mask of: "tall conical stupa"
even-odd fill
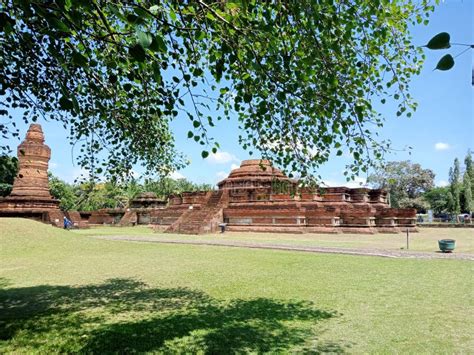
[[[63,214],[59,209],[59,201],[52,197],[49,190],[48,179],[48,165],[51,155],[51,150],[44,142],[44,136],[41,125],[37,124],[31,124],[28,130],[24,141],[18,146],[17,153],[19,165],[18,173],[15,179],[11,194],[5,198],[0,199],[0,216],[21,217],[30,218],[53,224],[58,226],[62,225]]]

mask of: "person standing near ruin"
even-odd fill
[[[64,225],[64,229],[65,229],[69,230],[71,227],[72,226],[72,222],[65,216],[63,218]]]

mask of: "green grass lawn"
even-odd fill
[[[300,234],[274,233],[230,232],[205,235],[185,235],[161,233],[154,233],[151,228],[140,226],[136,227],[101,227],[73,231],[82,235],[95,236],[107,235],[146,236],[162,240],[225,241],[235,241],[258,244],[275,244],[301,246],[342,247],[351,248],[382,249],[395,250],[406,249],[406,234],[376,234],[372,235],[356,234]],[[438,251],[438,239],[456,239],[456,252],[469,253],[474,253],[474,229],[466,228],[420,228],[418,233],[409,233],[409,250],[418,251],[434,252]]]
[[[474,307],[473,263],[468,261],[395,259],[202,246],[174,245],[101,240],[27,220],[1,218],[0,223],[0,353],[101,352],[220,353],[300,352],[407,353],[469,353],[473,350]]]
[[[129,227],[124,227],[106,226],[94,227],[83,229],[74,229],[70,231],[79,235],[88,236],[99,236],[97,235],[105,236],[114,235],[112,236],[123,235],[131,236],[136,235],[154,235],[156,234],[153,229],[147,226],[139,225],[141,226]]]

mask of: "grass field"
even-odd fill
[[[418,260],[302,253],[203,246],[171,245],[100,240],[84,235],[94,231],[68,232],[28,220],[0,218],[0,353],[94,352],[229,353],[269,352],[438,353],[469,353],[473,350],[474,307],[473,262],[458,260]]]
[[[235,241],[257,244],[274,244],[300,246],[312,246],[356,248],[398,250],[406,249],[406,234],[376,234],[372,235],[356,234],[301,234],[251,233],[227,232],[223,234],[201,235],[186,235],[159,233],[154,233],[151,228],[143,226],[136,227],[102,227],[72,231],[81,235],[93,236],[112,235],[143,236],[153,237],[159,240],[177,240],[212,241],[216,240]],[[438,251],[438,239],[456,239],[456,252],[469,253],[474,253],[474,229],[466,228],[420,228],[418,233],[409,233],[409,250],[414,251],[434,252]]]

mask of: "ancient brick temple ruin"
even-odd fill
[[[315,191],[297,189],[297,181],[289,179],[279,170],[271,166],[270,162],[265,160],[246,160],[225,179],[218,183],[218,190],[209,192],[205,195],[191,194],[173,198],[168,208],[177,209],[182,206],[186,207],[185,212],[167,228],[167,232],[190,233],[203,233],[217,230],[218,224],[224,222],[229,231],[249,231],[305,233],[317,232],[330,233],[356,233],[399,232],[407,228],[415,230],[416,210],[390,208],[387,201],[387,193],[383,190],[363,188],[329,187]]]
[[[190,192],[175,196],[171,196],[166,206],[161,204],[150,207],[132,203],[128,210],[105,210],[94,212],[90,215],[89,223],[117,223],[121,225],[150,224],[166,232],[175,233],[200,234],[218,231],[220,223],[225,223],[228,231],[284,232],[299,233],[368,233],[387,232],[396,233],[406,229],[415,230],[416,209],[400,209],[390,208],[387,202],[387,195],[386,191],[363,188],[330,187],[313,191],[297,189],[297,181],[291,180],[265,160],[246,160],[225,179],[218,183],[218,190],[205,192]]]
[[[59,201],[53,198],[50,193],[48,183],[48,164],[51,154],[51,150],[44,142],[44,136],[40,124],[33,124],[29,127],[24,141],[18,146],[17,153],[19,164],[19,170],[14,182],[13,188],[11,194],[4,198],[0,198],[0,217],[21,217],[30,218],[60,226],[63,224],[63,214],[59,208]]]
[[[244,160],[239,168],[232,170],[227,178],[218,183],[218,190],[210,191],[187,192],[177,196],[170,196],[167,201],[160,200],[152,193],[139,194],[125,209],[107,209],[85,212],[69,211],[65,214],[79,227],[102,224],[119,225],[123,226],[141,224],[152,225],[157,229],[172,233],[200,234],[218,231],[219,225],[224,223],[229,231],[285,232],[298,233],[357,233],[398,232],[408,229],[415,230],[416,210],[390,208],[387,202],[387,193],[382,190],[363,188],[331,187],[313,190],[298,189],[298,182],[287,177],[266,160]],[[40,125],[32,124],[29,129],[24,142],[18,147],[19,169],[11,195],[0,200],[0,216],[15,216],[32,218],[61,226],[63,215],[58,207],[59,202],[50,196],[47,173],[51,150],[44,143],[44,137]]]

